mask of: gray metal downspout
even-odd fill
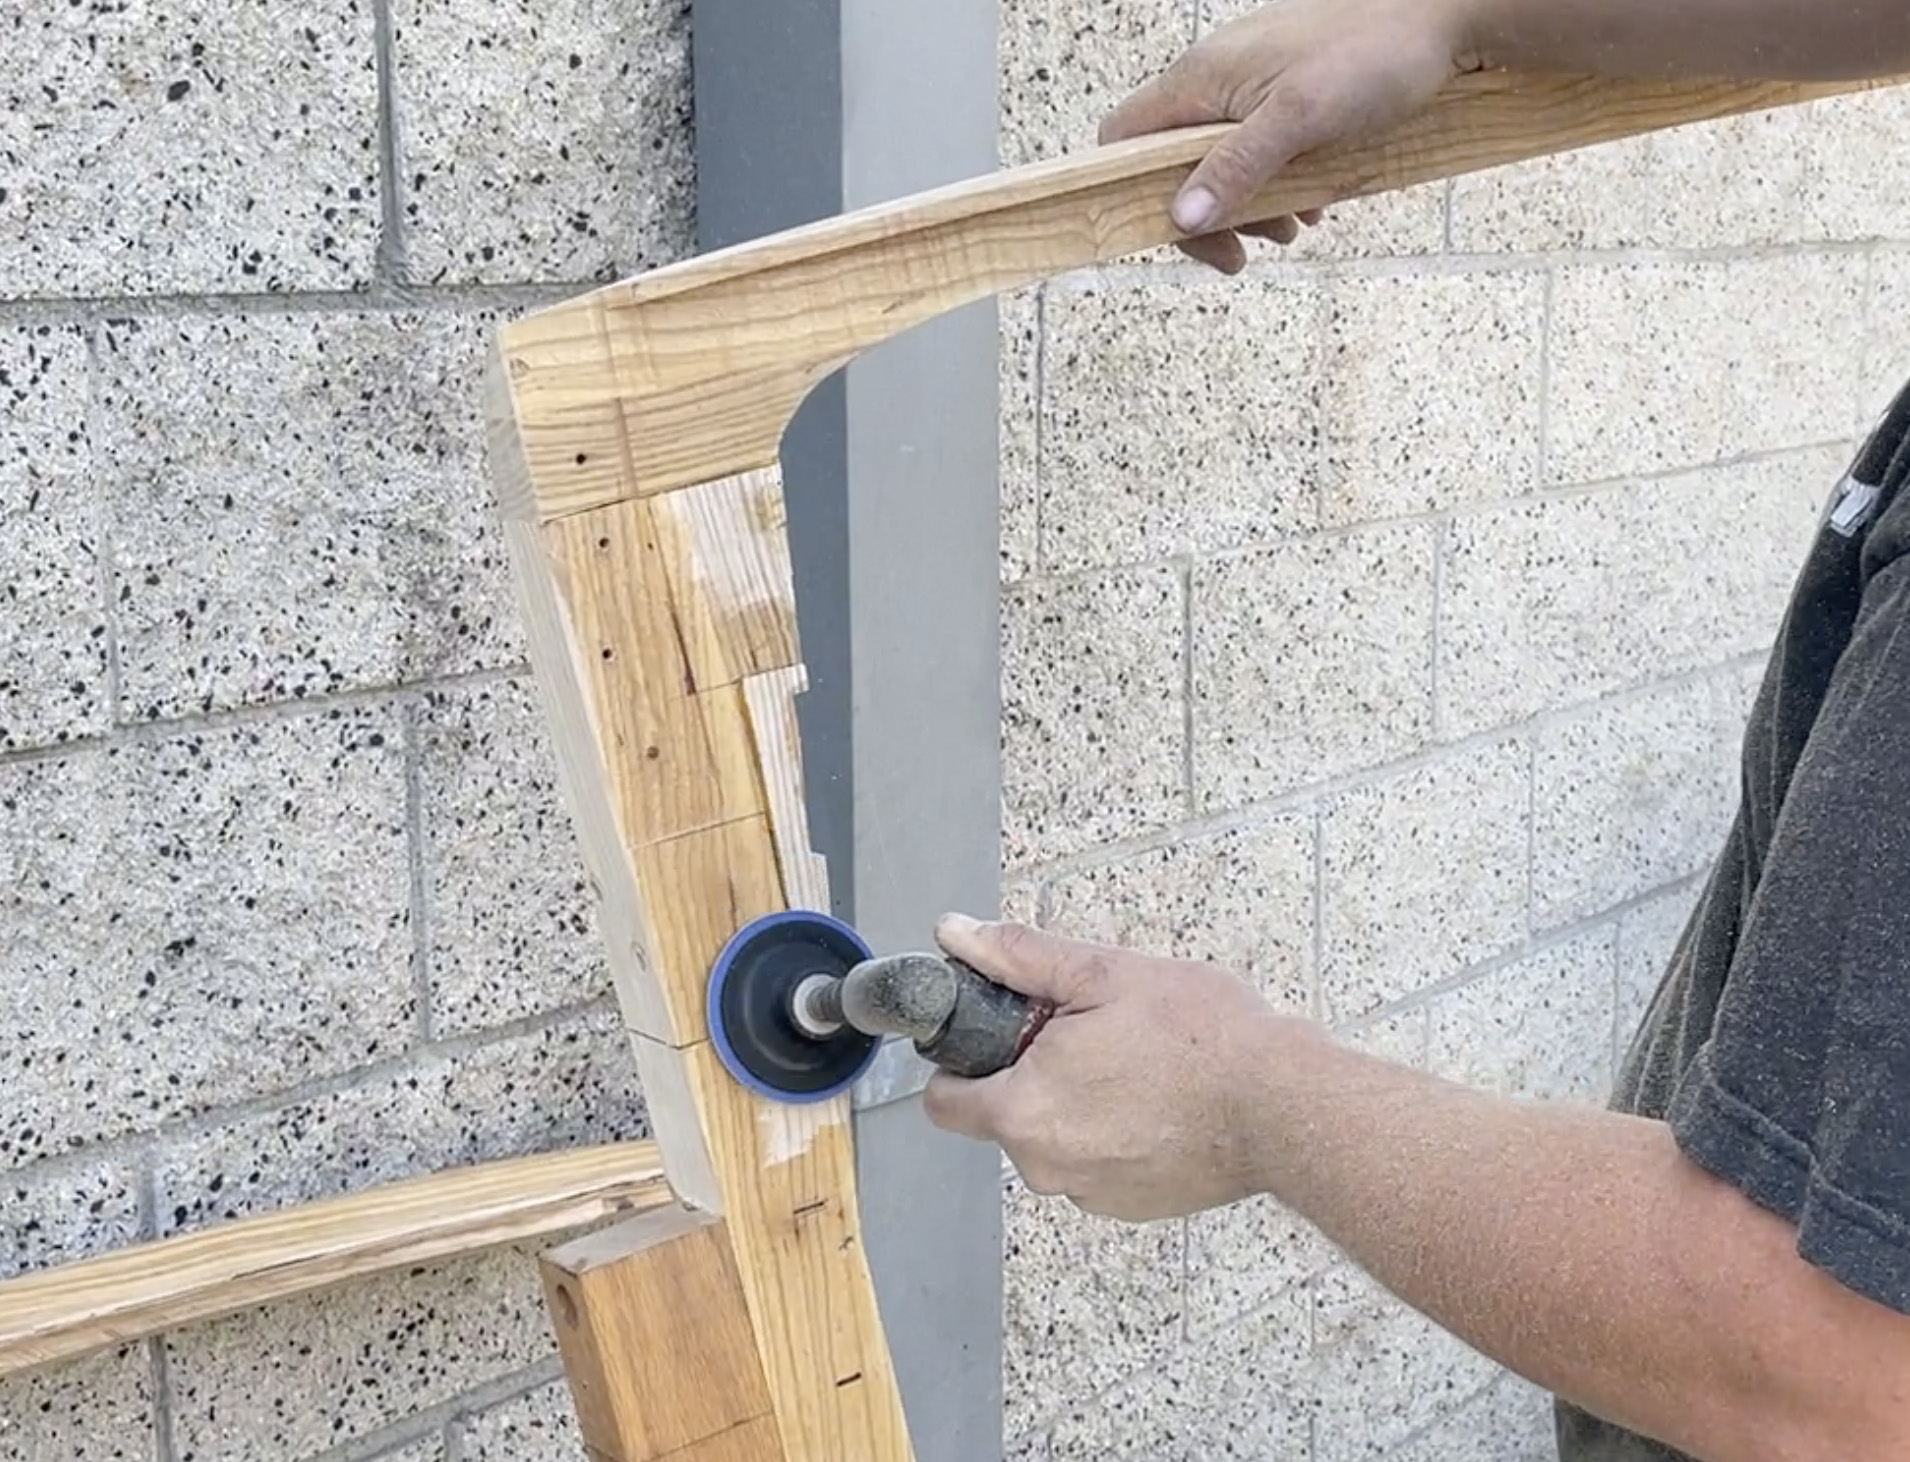
[[[811,395],[784,440],[783,465],[809,693],[800,707],[813,841],[829,859],[836,910],[882,952],[921,946],[945,907],[988,915],[997,909],[999,776],[997,334],[991,301],[943,317],[873,351]],[[997,156],[997,7],[993,0],[692,0],[700,248],[713,248],[993,169]],[[892,1047],[856,1096],[864,1236],[920,1462],[990,1462],[1001,1457],[1001,1166],[996,1150],[938,1134],[921,1114],[921,1063]]]

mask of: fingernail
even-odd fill
[[[970,915],[950,911],[942,916],[939,926],[941,932],[959,935],[972,935],[981,929],[981,923]]]
[[[1186,189],[1173,204],[1172,215],[1177,226],[1185,233],[1198,234],[1206,231],[1217,211],[1217,201],[1213,193],[1203,185]]]

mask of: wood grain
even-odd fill
[[[757,761],[769,810],[772,833],[788,906],[827,913],[830,905],[827,862],[812,850],[809,835],[796,698],[808,688],[804,667],[797,665],[751,677],[743,683]]]
[[[537,514],[547,519],[608,502],[741,475],[774,465],[788,419],[815,384],[874,344],[972,300],[1173,241],[1168,204],[1192,166],[1227,128],[1225,124],[1157,135],[989,175],[690,259],[589,293],[509,325],[504,332],[517,419]],[[1267,216],[1385,192],[1647,132],[1899,82],[1626,82],[1488,73],[1460,79],[1425,112],[1380,138],[1299,158],[1256,201],[1255,214]]]
[[[605,903],[603,926],[620,931],[611,962],[671,1185],[683,1200],[721,1218],[782,1451],[787,1462],[908,1462],[912,1449],[860,1235],[848,1097],[810,1106],[770,1102],[742,1086],[721,1066],[707,1033],[706,994],[711,968],[738,927],[800,901],[828,907],[826,867],[805,844],[792,694],[802,680],[779,473],[771,467],[647,500],[630,497],[545,522],[510,520],[534,666],[556,730],[561,783],[572,811],[585,822],[584,853]],[[495,471],[523,462],[507,441]],[[535,494],[504,489],[499,500],[527,504]]]
[[[656,1144],[638,1141],[464,1167],[138,1246],[0,1282],[0,1375],[12,1374],[367,1277],[573,1229],[619,1214],[639,1214],[674,1204]]]
[[[719,1446],[735,1446],[737,1431],[765,1433],[752,1462],[781,1457],[780,1439],[757,1352],[749,1311],[723,1222],[677,1205],[572,1241],[542,1256],[541,1274],[582,1437],[591,1456],[601,1462],[658,1462],[714,1454]]]

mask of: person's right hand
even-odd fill
[[[1103,121],[1099,138],[1104,144],[1179,127],[1231,121],[1242,124],[1207,154],[1174,201],[1174,224],[1190,237],[1180,244],[1186,253],[1230,274],[1244,266],[1243,232],[1288,244],[1302,223],[1318,222],[1318,211],[1257,219],[1244,216],[1251,197],[1296,156],[1325,145],[1352,141],[1395,124],[1424,108],[1453,77],[1468,67],[1464,0],[1276,0],[1210,32],[1155,78],[1123,100]]]

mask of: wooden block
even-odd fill
[[[796,696],[807,688],[805,668],[799,665],[748,677],[743,687],[757,760],[769,810],[770,823],[785,896],[789,906],[828,913],[830,905],[826,860],[814,852],[809,837]]]
[[[652,1462],[732,1458],[739,1462],[779,1462],[783,1454],[750,1316],[724,1224],[712,1216],[677,1206],[581,1238],[543,1255],[541,1267],[547,1300],[585,1445],[604,1462]]]
[[[672,1456],[668,1462],[763,1462],[767,1458],[778,1457],[780,1445],[773,1418],[759,1418],[693,1445],[681,1453]]]
[[[671,602],[682,625],[698,684],[736,684],[747,677],[792,666],[799,660],[793,575],[788,549],[785,505],[779,469],[771,468],[704,482],[647,501],[664,544]]]
[[[811,1105],[777,1104],[741,1091],[707,1044],[687,1049],[682,1055],[720,1181],[738,1268],[761,1334],[783,1337],[760,1351],[789,1456],[810,1462],[859,1457],[881,1462],[913,1456],[860,1233],[848,1097]]]
[[[671,1034],[644,1032],[683,1046],[707,1039],[706,993],[709,974],[728,939],[745,924],[786,907],[768,816],[760,813],[747,819],[645,845],[635,851],[634,860],[640,884],[646,890],[669,890],[669,896],[646,899],[644,911],[652,977],[671,1012]]]
[[[611,684],[623,683],[648,699],[679,696],[735,684],[747,676],[795,664],[799,654],[780,476],[774,469],[748,473],[657,498],[622,500],[552,522],[549,533],[553,565],[579,640],[598,654]]]

